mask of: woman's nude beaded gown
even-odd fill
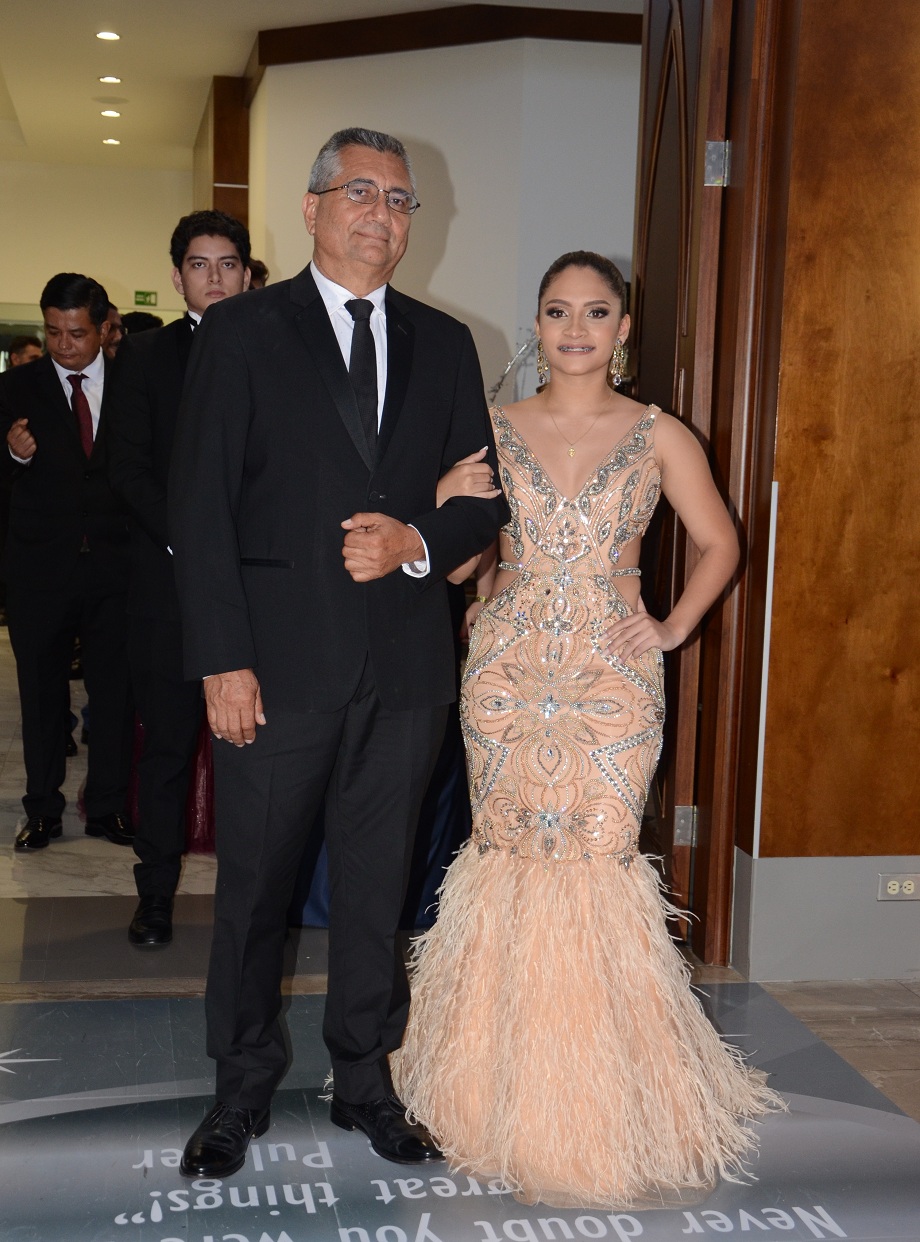
[[[403,1047],[392,1059],[396,1089],[408,1107],[436,1136],[454,1168],[477,1177],[501,1177],[521,1201],[556,1205],[653,1206],[702,1198],[720,1177],[737,1177],[756,1137],[747,1120],[782,1104],[735,1051],[722,1044],[689,988],[686,968],[665,927],[666,905],[653,868],[637,851],[638,828],[661,747],[664,707],[660,650],[624,661],[604,650],[603,631],[630,609],[619,589],[621,550],[645,532],[660,495],[660,472],[655,453],[655,408],[650,406],[571,500],[561,494],[500,408],[492,411],[501,478],[512,516],[502,535],[502,565],[518,574],[481,612],[473,629],[460,700],[473,812],[473,834],[446,874],[436,926],[416,943],[411,1013]]]

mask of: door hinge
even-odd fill
[[[731,142],[727,141],[706,141],[704,173],[704,186],[723,187],[728,186],[730,182],[731,150]]]
[[[694,805],[674,806],[674,824],[673,841],[675,846],[695,848],[697,841],[697,807]]]

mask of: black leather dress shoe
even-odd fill
[[[18,850],[36,850],[46,848],[50,840],[62,836],[62,821],[58,818],[34,816],[29,818],[15,839],[14,848]]]
[[[87,819],[85,827],[85,834],[94,837],[104,837],[114,844],[132,846],[134,842],[134,828],[128,816],[116,813]]]
[[[144,896],[140,900],[128,930],[129,941],[137,947],[164,947],[172,941],[172,917],[173,901],[172,897]]]
[[[444,1159],[425,1127],[407,1121],[404,1105],[392,1094],[369,1103],[349,1104],[333,1093],[330,1118],[333,1123],[346,1130],[360,1129],[367,1136],[374,1151],[384,1159],[401,1164],[424,1163]]]
[[[270,1108],[261,1111],[243,1110],[218,1102],[193,1134],[186,1145],[180,1164],[180,1171],[183,1176],[195,1178],[224,1178],[239,1170],[245,1162],[246,1154],[251,1138],[261,1136],[270,1126]]]

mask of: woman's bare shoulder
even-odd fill
[[[687,426],[677,417],[654,406],[647,407],[655,411],[655,421],[656,441],[674,444],[685,444],[688,440],[696,442],[696,438]]]
[[[696,469],[703,465],[708,469],[705,452],[701,443],[694,432],[679,418],[659,410],[656,414],[654,438],[656,457],[663,471],[685,467]]]
[[[538,408],[542,404],[539,394],[534,395],[517,402],[506,404],[496,403],[495,407],[501,410],[505,415],[513,421],[520,415],[526,416],[528,412]]]
[[[523,425],[527,425],[528,420],[539,407],[540,403],[536,395],[518,402],[503,404],[496,402],[492,408],[493,412],[499,413],[513,428],[518,429]]]

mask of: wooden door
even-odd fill
[[[639,400],[655,403],[680,418],[709,446],[722,202],[722,186],[703,183],[720,179],[712,157],[707,171],[707,149],[721,161],[726,135],[727,76],[733,0],[646,0],[635,251],[632,343]],[[677,904],[692,911],[702,921],[725,914],[710,908],[710,894],[693,879],[700,694],[700,633],[667,659],[668,719],[658,785],[660,811],[652,847],[664,855],[666,879]],[[643,589],[651,611],[666,616],[694,565],[696,553],[674,514],[663,503],[643,550]]]
[[[699,435],[740,534],[743,558],[736,580],[693,638],[669,663],[669,719],[662,768],[658,844],[676,900],[696,916],[689,933],[695,953],[706,963],[727,964],[735,840],[748,845],[755,821],[769,533],[775,437],[786,224],[801,0],[749,0],[647,0],[635,262],[635,343],[639,397],[669,407]],[[644,590],[660,616],[665,614],[693,566],[694,550],[677,521],[665,510],[645,562]],[[719,185],[718,145],[727,142],[731,154]]]

